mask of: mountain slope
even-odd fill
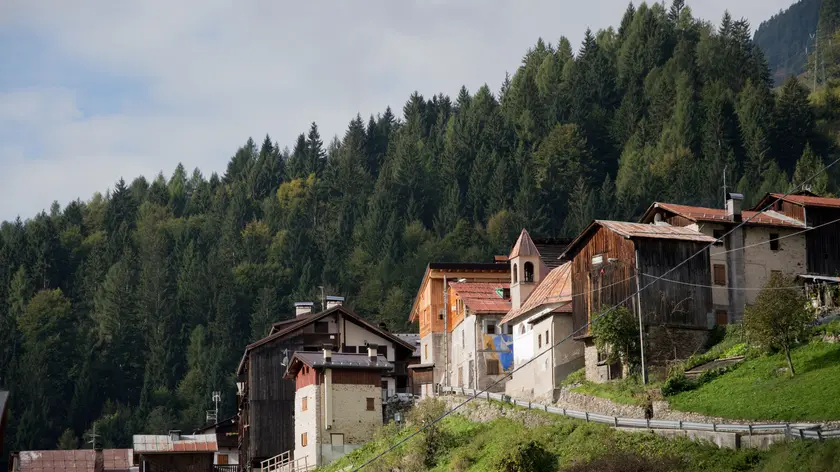
[[[809,36],[816,32],[820,14],[821,0],[801,0],[762,23],[756,31],[754,37],[755,43],[763,50],[776,84],[781,84],[788,76],[797,76],[805,72],[808,59],[806,52],[806,47],[809,52],[813,52],[813,42]]]

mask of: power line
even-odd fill
[[[718,242],[769,209],[772,205],[800,189],[823,172],[840,162],[840,157],[814,174],[792,190],[780,196],[749,218],[741,222],[725,234],[717,238],[712,242],[660,276],[615,305],[584,324],[559,341],[513,370],[481,391],[469,396],[463,401],[428,424],[421,427],[374,457],[365,462],[352,472],[357,472],[392,451],[418,434],[441,421],[480,395],[487,392],[498,384],[537,359],[550,350],[577,335],[577,333],[587,328],[594,322],[600,319],[628,301],[647,288],[682,266],[703,252],[708,250]]]
[[[833,224],[840,222],[840,218],[814,227],[804,229],[804,230],[794,233],[777,238],[775,238],[776,241],[792,237]],[[736,251],[754,247],[765,244],[768,244],[772,241],[761,241],[763,242],[756,243],[738,248],[728,250],[721,252],[713,253],[709,256],[714,256],[727,254]]]

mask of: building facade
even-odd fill
[[[296,466],[319,467],[329,464],[372,440],[376,431],[382,424],[382,401],[380,385],[383,374],[392,368],[391,363],[377,352],[375,348],[370,348],[368,354],[354,354],[334,353],[326,349],[321,352],[295,352],[284,377],[296,382],[294,434],[295,438],[294,457]]]
[[[712,291],[716,325],[721,325],[742,321],[746,306],[754,303],[759,293],[775,271],[794,277],[806,273],[806,234],[801,233],[806,227],[803,222],[772,210],[759,213],[755,211],[741,211],[740,205],[741,199],[740,195],[730,193],[726,209],[717,209],[656,202],[648,210],[639,222],[658,225],[684,227],[721,240],[711,249],[710,262],[712,273]],[[745,225],[736,229],[737,224],[747,221]]]
[[[711,266],[707,246],[715,240],[692,229],[682,227],[596,220],[574,240],[563,255],[571,261],[573,323],[578,339],[585,343],[586,378],[600,383],[621,375],[614,366],[606,365],[590,334],[589,325],[603,310],[624,304],[636,317],[641,317],[645,347],[645,360],[648,365],[660,365],[668,361],[685,358],[702,349],[714,320],[711,286]]]

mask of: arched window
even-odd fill
[[[514,284],[518,282],[518,268],[517,264],[514,264],[513,267],[513,282]]]
[[[534,268],[533,263],[527,261],[524,265],[524,281],[527,282],[533,282],[534,280]]]

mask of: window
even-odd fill
[[[428,344],[424,345],[424,356],[427,360],[429,356],[428,349]]]
[[[722,239],[725,235],[726,234],[724,230],[717,229],[713,231],[713,236],[714,238],[720,240],[716,242],[715,243],[716,246],[720,246],[724,244],[723,240]]]
[[[366,410],[369,411],[375,411],[375,398],[370,397],[366,397]]]
[[[541,348],[542,346],[542,335],[538,335],[538,348]]]
[[[492,323],[488,323],[486,326],[486,334],[496,334],[496,325]]]
[[[349,346],[345,345],[343,346],[342,347],[342,353],[349,353],[353,354],[357,353],[357,347],[355,346]]]
[[[527,282],[534,282],[534,268],[533,263],[527,261],[524,265],[524,281]]]
[[[513,335],[513,326],[511,325],[507,325],[506,328],[506,334],[509,335]]]
[[[779,234],[777,233],[770,233],[770,243],[769,243],[771,251],[776,251],[780,250]]]
[[[714,264],[714,284],[720,286],[726,286],[726,274],[725,265],[721,264]]]
[[[307,411],[308,409],[308,397],[303,397],[301,403],[301,411]]]
[[[498,360],[494,359],[487,359],[486,362],[486,371],[487,375],[500,375],[500,364]]]
[[[377,355],[380,355],[386,358],[387,360],[387,346],[377,346]]]
[[[306,446],[308,445],[308,437],[307,433],[302,433],[301,436],[301,446],[305,447]]]
[[[229,458],[227,454],[218,454],[217,457],[216,465],[228,465],[229,463]]]
[[[545,341],[546,345],[549,345],[550,343],[549,336],[549,332],[550,331],[546,330],[545,335]]]
[[[329,323],[327,322],[322,322],[320,321],[315,323],[315,333],[328,333],[329,331]]]
[[[513,282],[515,285],[518,281],[518,266],[519,265],[515,264],[513,266]]]
[[[444,311],[442,308],[439,313],[439,320],[443,320],[444,318]]]
[[[727,311],[723,310],[717,310],[716,313],[716,325],[722,326],[723,325],[727,325],[728,323],[728,315]]]
[[[597,360],[598,364],[601,364],[606,362],[607,357],[605,353],[600,351],[597,351]]]

